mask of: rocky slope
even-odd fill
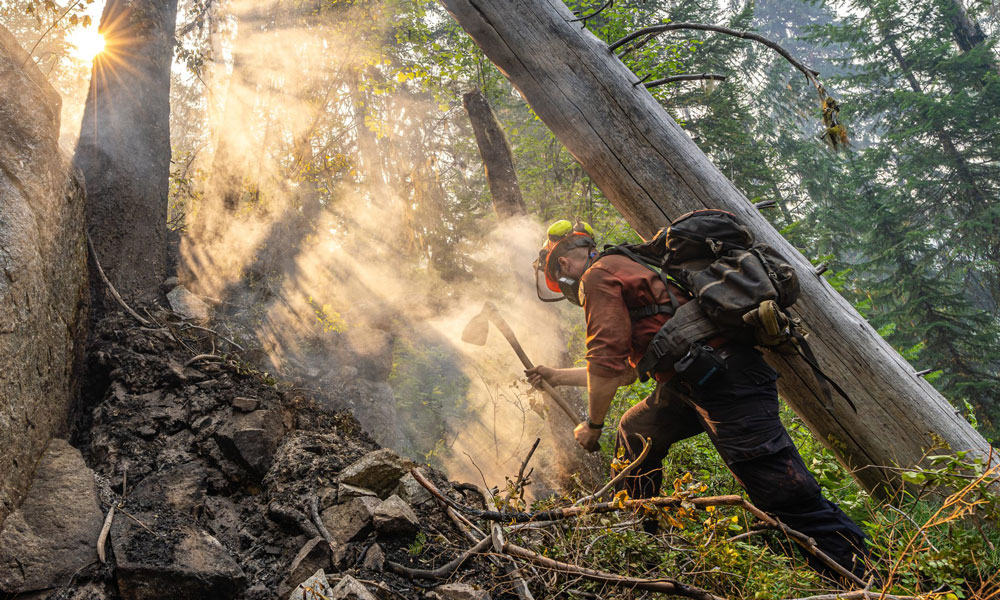
[[[426,568],[444,563],[470,544],[408,471],[412,465],[376,445],[350,415],[331,411],[332,399],[312,396],[289,384],[279,383],[242,362],[238,353],[220,354],[233,346],[212,333],[182,324],[174,314],[153,313],[162,327],[142,328],[124,316],[111,316],[100,323],[88,349],[88,377],[72,447],[59,439],[50,444],[26,501],[0,532],[0,590],[16,597],[61,600],[231,599],[304,598],[300,583],[322,568],[329,581],[328,592],[344,598],[488,597],[503,597],[505,586],[484,566],[469,565],[452,581],[432,581],[427,588],[385,571],[385,561]],[[97,544],[105,514],[116,511],[106,540],[106,564],[98,558]],[[461,495],[436,473],[434,479],[461,500]],[[322,538],[324,527],[333,544]]]

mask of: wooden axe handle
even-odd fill
[[[534,365],[524,351],[511,328],[497,311],[494,309],[490,311],[490,318],[510,344],[526,369],[533,369]],[[582,423],[585,419],[575,411],[568,401],[547,381],[543,378],[541,382],[542,388],[574,423]]]

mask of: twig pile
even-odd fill
[[[619,494],[610,501],[600,501],[610,489],[642,461],[637,459],[620,472],[608,485],[570,506],[532,512],[479,509],[464,505],[447,496],[418,469],[411,470],[411,474],[437,500],[444,511],[459,527],[473,545],[449,562],[435,569],[414,569],[389,561],[386,568],[397,574],[414,579],[437,580],[450,578],[477,555],[485,556],[495,564],[504,564],[522,600],[533,597],[522,573],[522,569],[530,569],[536,580],[543,580],[539,570],[553,574],[563,574],[628,590],[639,590],[669,594],[702,600],[726,600],[704,589],[670,578],[643,578],[624,576],[554,559],[507,540],[507,534],[525,530],[553,527],[561,522],[589,515],[625,512],[650,515],[666,508],[712,511],[721,506],[739,507],[760,521],[760,527],[751,531],[755,533],[775,529],[857,587],[856,591],[843,591],[833,595],[813,596],[807,600],[823,600],[834,597],[849,600],[880,598],[891,600],[916,600],[912,597],[871,592],[867,584],[839,565],[817,547],[815,541],[808,536],[790,528],[738,495],[694,497],[687,491],[668,496],[645,499],[628,499]],[[524,474],[527,459],[513,488],[521,488],[528,483]],[[489,534],[474,523],[474,519],[489,523]],[[483,492],[484,502],[488,500],[487,493]],[[553,580],[542,584],[549,587]]]

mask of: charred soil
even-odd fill
[[[320,534],[311,505],[330,531],[341,526],[328,510],[371,493],[356,485],[344,485],[342,473],[380,448],[351,415],[331,410],[337,400],[277,380],[247,364],[233,346],[207,330],[184,326],[170,312],[153,314],[161,327],[142,327],[124,315],[110,315],[95,326],[88,349],[88,377],[77,413],[72,441],[96,475],[102,511],[117,510],[109,533],[107,565],[96,562],[78,572],[68,586],[53,590],[50,599],[213,598],[263,599],[288,597],[302,571],[293,575],[293,563],[312,564],[299,552]],[[416,568],[434,568],[449,561],[471,545],[435,501],[406,494],[402,483],[369,496],[371,506],[396,493],[405,499],[415,513],[420,530],[403,534],[381,530],[364,522],[348,533],[332,531],[343,542],[333,556],[317,555],[332,584],[349,573],[379,598],[420,598],[439,581],[427,587],[385,571],[380,560],[364,560],[376,543],[386,560]],[[472,560],[454,578],[502,598],[509,588],[485,561]],[[440,475],[423,467],[441,489],[463,502],[468,500]]]

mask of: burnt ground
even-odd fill
[[[336,497],[336,478],[343,468],[379,447],[351,415],[329,409],[338,401],[275,379],[253,368],[234,347],[212,333],[182,326],[170,312],[153,313],[162,328],[144,328],[125,315],[111,315],[95,326],[88,350],[88,372],[72,440],[96,474],[103,512],[118,506],[108,546],[108,565],[93,564],[77,573],[72,585],[50,596],[53,600],[103,598],[114,600],[124,597],[126,572],[145,573],[152,567],[169,574],[181,558],[220,563],[204,565],[218,585],[219,596],[251,600],[276,598],[296,554],[315,532],[308,508],[311,497],[318,497],[320,512]],[[434,501],[413,506],[420,521],[421,537],[376,537],[375,532],[348,545],[342,570],[362,581],[380,598],[418,598],[439,582],[417,583],[382,570],[362,567],[365,550],[378,542],[389,561],[420,568],[433,568],[447,562],[470,544]],[[486,561],[472,560],[453,578],[490,591],[494,598],[504,597],[507,587]],[[262,437],[241,452],[233,448],[233,422],[249,416],[263,417]],[[188,541],[193,532],[203,532],[219,540],[225,552],[193,552]],[[470,503],[439,474],[425,467],[424,472],[456,499]],[[186,598],[190,592],[183,589],[163,589],[145,597]],[[214,353],[224,359],[203,359],[184,367],[195,355]]]

